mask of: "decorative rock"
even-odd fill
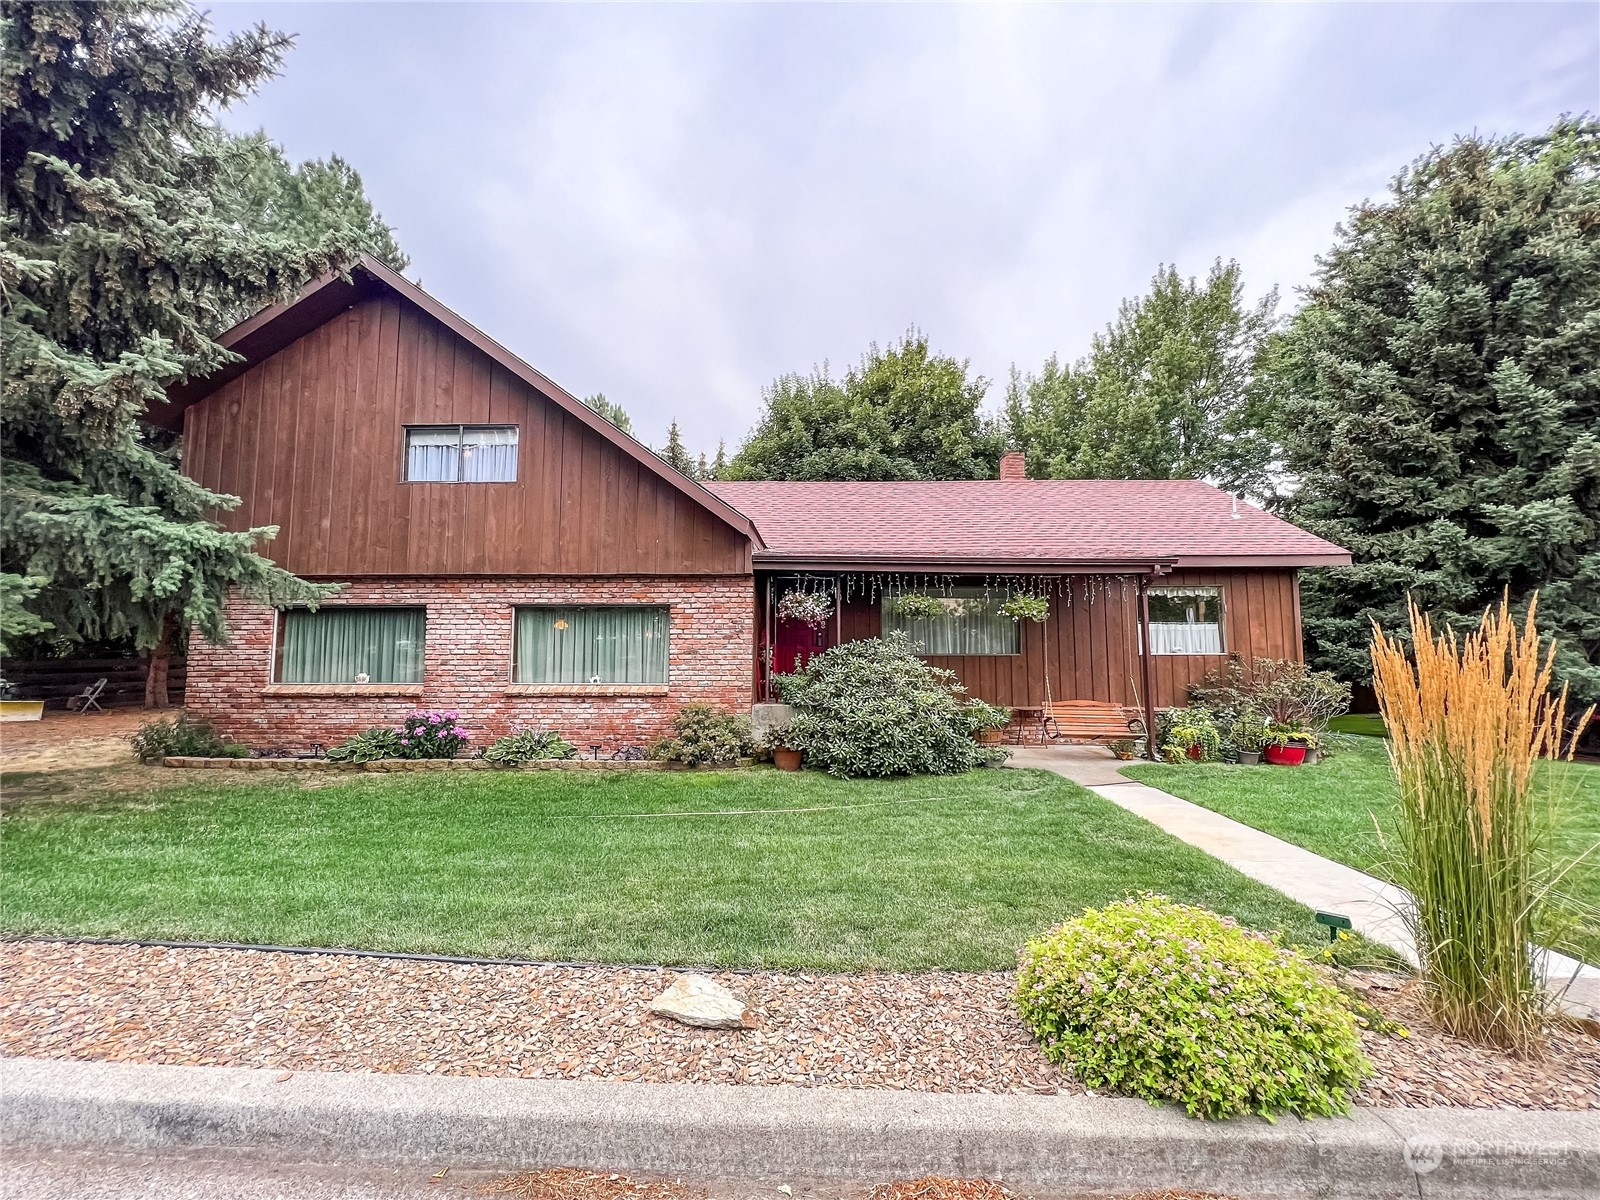
[[[692,1026],[717,1029],[740,1029],[752,1023],[752,1015],[748,1013],[742,1000],[717,982],[702,975],[685,974],[677,976],[671,986],[651,1002],[650,1011]]]

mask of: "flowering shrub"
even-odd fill
[[[1220,1117],[1252,1111],[1268,1117],[1281,1109],[1301,1116],[1346,1113],[1355,1089],[1371,1068],[1360,1048],[1358,1026],[1347,997],[1298,952],[1209,911],[1148,894],[1089,911],[1028,943],[1020,956],[1016,999],[1024,1021],[1042,1043],[1046,1058],[1070,1067],[1085,1085],[1183,1105],[1193,1116]]]
[[[398,731],[400,757],[416,759],[433,759],[452,758],[471,741],[470,736],[459,724],[459,712],[454,710],[447,712],[418,710],[406,718]]]
[[[827,592],[810,592],[791,590],[782,597],[778,606],[778,614],[781,618],[798,621],[814,629],[822,627],[831,617],[834,610],[834,600],[832,594]]]

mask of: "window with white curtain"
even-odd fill
[[[998,612],[1007,595],[978,587],[955,587],[934,596],[945,609],[940,615],[911,619],[897,615],[894,610],[898,593],[885,593],[882,604],[882,625],[885,632],[903,632],[919,645],[924,656],[982,656],[1019,654],[1021,650],[1020,622]]]
[[[283,611],[280,620],[276,678],[279,683],[320,684],[396,684],[421,683],[423,676],[425,610],[420,607],[367,607],[328,605],[315,611],[295,609]]]
[[[415,482],[513,482],[517,477],[519,431],[517,426],[489,425],[444,425],[440,426],[413,426],[406,429],[405,480]]]
[[[1185,655],[1219,655],[1225,653],[1223,629],[1223,603],[1222,588],[1213,586],[1167,586],[1149,588],[1150,639],[1152,654]]]
[[[627,684],[660,685],[668,683],[669,610],[666,606],[621,605],[613,606],[547,606],[519,607],[516,611],[513,654],[513,680],[520,684]]]

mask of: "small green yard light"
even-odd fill
[[[1330,942],[1336,942],[1339,937],[1340,931],[1347,931],[1352,929],[1352,923],[1349,917],[1338,914],[1319,911],[1315,913],[1315,922],[1328,927]]]

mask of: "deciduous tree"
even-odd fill
[[[1001,439],[978,412],[989,383],[970,374],[969,363],[931,353],[927,337],[914,330],[885,350],[874,345],[842,380],[834,380],[825,364],[808,375],[783,375],[766,391],[761,418],[722,476],[731,479],[833,480],[965,479],[994,477]]]
[[[1038,375],[1012,374],[1002,419],[1008,442],[1028,452],[1031,473],[1042,478],[1204,478],[1238,494],[1261,496],[1268,491],[1275,451],[1268,429],[1270,410],[1254,380],[1256,363],[1275,324],[1276,290],[1251,307],[1245,304],[1239,264],[1218,261],[1203,282],[1182,277],[1174,267],[1163,266],[1153,278],[1149,294],[1122,303],[1117,319],[1094,338],[1089,356],[1068,367],[1052,356]]]

